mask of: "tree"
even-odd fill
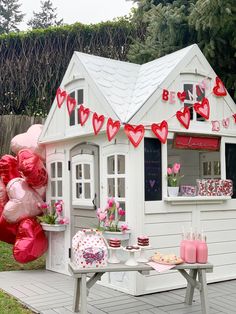
[[[19,9],[21,5],[21,4],[18,3],[18,0],[0,0],[0,34],[8,33],[12,31],[20,31],[18,30],[17,25],[22,21],[25,14],[22,14],[20,10]]]
[[[51,0],[47,0],[45,1],[41,1],[41,11],[37,13],[33,11],[33,13],[34,17],[26,24],[29,25],[32,29],[43,28],[47,28],[51,26],[58,26],[63,24],[63,19],[59,20],[57,20],[57,17],[56,8],[53,8]]]

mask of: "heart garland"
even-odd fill
[[[63,91],[59,88],[58,87],[56,94],[57,104],[59,108],[60,109],[65,100],[67,95],[66,91]]]
[[[95,135],[97,135],[102,127],[105,119],[104,115],[102,115],[98,116],[96,112],[95,114],[94,112],[92,122],[93,123],[93,127]]]
[[[190,120],[190,111],[188,107],[185,107],[183,111],[182,113],[182,111],[178,111],[176,112],[176,116],[180,123],[187,129],[189,128]]]
[[[124,128],[126,134],[128,138],[135,148],[138,147],[138,146],[142,140],[144,136],[145,130],[144,126],[142,125],[133,126],[129,124],[126,124]]]
[[[113,121],[110,117],[107,122],[107,136],[109,141],[111,141],[115,136],[119,130],[120,128],[120,121]]]
[[[234,122],[236,123],[236,113],[231,116],[234,118]]]
[[[201,103],[195,103],[194,105],[194,109],[197,113],[203,117],[208,120],[209,118],[210,112],[210,108],[208,99],[204,97],[205,98],[203,98]]]
[[[90,112],[89,108],[86,108],[82,105],[80,105],[79,112],[79,120],[82,127],[86,122],[89,116]]]
[[[76,106],[76,100],[73,98],[69,96],[71,95],[67,95],[67,107],[69,115],[69,117],[75,108]]]
[[[213,93],[217,96],[226,96],[227,94],[226,88],[225,87],[223,83],[220,79],[219,77],[216,77],[215,81],[215,85],[213,89]]]
[[[183,93],[179,92],[178,91],[177,96],[181,102],[184,102],[185,98],[186,100],[186,95],[187,97],[186,91],[181,92]]]
[[[163,120],[160,124],[155,124],[154,122],[151,126],[152,131],[157,138],[164,144],[165,144],[167,139],[168,133],[168,125],[167,121]]]

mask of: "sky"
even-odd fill
[[[72,24],[76,22],[80,22],[86,24],[97,23],[103,21],[111,20],[114,18],[126,15],[128,15],[133,5],[133,1],[119,0],[52,0],[53,6],[57,8],[58,19],[63,18],[65,24]],[[21,23],[20,28],[21,30],[25,30],[28,28],[26,24],[28,20],[32,17],[33,11],[38,12],[40,9],[40,0],[18,0],[22,4],[20,10],[27,15],[24,18],[24,23]]]

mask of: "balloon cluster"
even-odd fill
[[[16,261],[22,263],[26,263],[36,259],[46,252],[48,245],[47,238],[40,224],[35,217],[41,214],[42,209],[40,205],[44,202],[48,177],[46,169],[44,165],[45,157],[45,149],[43,145],[38,144],[38,139],[42,131],[42,125],[36,124],[30,127],[27,132],[15,136],[11,141],[11,149],[17,156],[5,155],[0,159],[0,240],[14,245],[13,248],[13,255]]]

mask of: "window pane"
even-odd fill
[[[117,159],[118,167],[117,165],[118,173],[119,174],[125,174],[125,156],[123,155],[119,155],[118,154]]]
[[[90,183],[85,183],[84,186],[85,199],[91,199],[91,190],[90,185],[91,187]]]
[[[115,179],[113,178],[108,178],[108,195],[109,197],[114,196],[115,196]]]
[[[84,93],[83,89],[79,89],[77,92],[77,103],[80,104],[78,105],[83,104],[84,100],[83,93],[84,95],[83,91]]]
[[[82,198],[82,183],[76,183],[76,198]]]
[[[114,174],[115,172],[115,157],[113,156],[111,156],[107,158],[107,162],[108,174]]]
[[[205,95],[205,91],[204,88],[199,86],[200,85],[196,85],[196,99],[198,102],[202,100]]]
[[[56,187],[55,183],[57,182],[53,181],[51,183],[51,196],[54,197],[56,196]]]
[[[51,166],[51,178],[55,178],[55,163],[52,163]]]
[[[82,178],[82,164],[78,164],[77,166],[76,164],[76,178],[77,180]]]
[[[118,197],[123,198],[125,197],[125,178],[120,178],[116,179],[118,180]]]
[[[190,115],[190,119],[193,120],[193,109],[192,104],[186,103],[185,102],[184,107],[189,107]]]
[[[58,162],[57,165],[57,177],[61,178],[62,176],[62,162]]]
[[[120,207],[124,210],[125,210],[125,202],[118,202],[120,203]],[[121,216],[120,221],[125,221],[125,217],[127,216],[123,215],[125,216]]]
[[[192,100],[194,100],[193,93],[193,84],[184,84],[184,90],[186,93],[186,100],[194,101]]]
[[[70,126],[76,125],[75,124],[75,111],[74,109],[71,113],[70,118]]]
[[[84,179],[90,179],[90,165],[88,164],[84,164]]]
[[[211,162],[203,162],[203,174],[204,176],[211,175]]]
[[[62,181],[58,181],[57,184],[57,193],[58,195],[56,196],[61,197],[62,197]]]
[[[220,175],[221,174],[220,161],[214,161],[214,175]]]

